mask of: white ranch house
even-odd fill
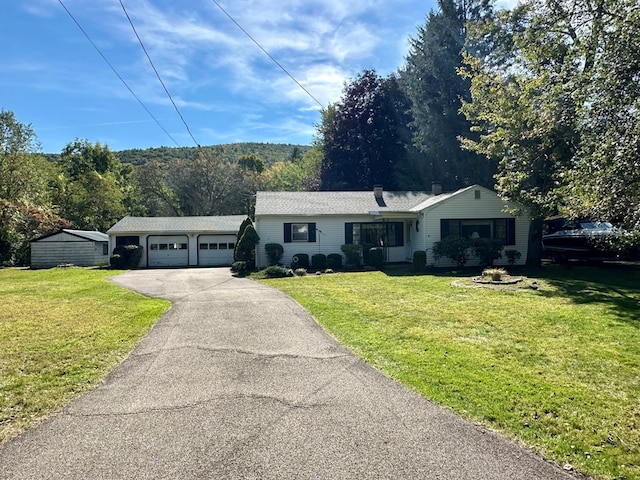
[[[241,215],[226,216],[157,217],[125,217],[107,231],[109,238],[109,253],[117,246],[130,244],[141,245],[144,249],[139,267],[178,267],[201,266],[225,266],[233,264],[233,254],[237,235],[240,225],[247,216]]]
[[[433,244],[450,235],[457,235],[472,238],[493,238],[503,240],[506,249],[517,250],[522,255],[515,264],[526,264],[530,219],[524,216],[513,216],[507,208],[516,206],[500,199],[495,192],[481,186],[475,185],[450,193],[442,193],[437,185],[432,192],[386,192],[379,186],[372,191],[312,192],[257,192],[254,226],[261,239],[256,251],[256,263],[259,268],[269,265],[264,247],[267,243],[280,243],[284,248],[282,263],[289,266],[294,255],[302,253],[307,255],[341,253],[340,245],[352,243],[383,246],[386,262],[401,262],[412,261],[414,251],[427,251],[427,265],[434,265]],[[450,259],[439,259],[437,266],[454,266]],[[509,262],[503,253],[503,258],[495,261],[494,265],[505,265]],[[478,265],[478,260],[471,258],[467,265]]]

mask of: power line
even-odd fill
[[[195,139],[188,125],[173,99],[167,88],[154,64],[135,27],[124,5],[122,0],[118,0],[133,30],[146,56],[158,79],[165,91],[167,95],[174,107],[177,113],[185,126],[191,138],[196,145],[196,146],[200,147],[199,143]]]
[[[210,0],[244,33],[256,46],[257,46],[288,76],[313,100],[322,108],[324,108],[323,104],[312,95],[290,72],[283,66],[256,40],[222,7],[216,0]]]
[[[105,56],[93,41],[77,20],[64,4],[62,0],[58,0],[61,5],[69,16],[88,40],[114,73],[143,108],[155,122],[173,142],[176,146],[181,147],[178,143],[169,133],[134,92],[123,78]]]

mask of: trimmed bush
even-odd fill
[[[413,263],[413,270],[416,272],[421,272],[425,271],[426,267],[426,263],[427,257],[426,251],[415,251],[413,254],[412,265]]]
[[[309,258],[308,254],[303,253],[299,253],[292,256],[291,269],[296,270],[302,268],[306,270],[309,268]]]
[[[124,269],[124,261],[123,257],[119,254],[114,253],[110,258],[110,264],[111,268],[116,269]]]
[[[294,276],[294,272],[290,269],[282,266],[273,265],[268,267],[263,270],[265,277],[270,278],[279,278],[290,277]]]
[[[248,262],[244,261],[236,261],[232,263],[231,268],[231,272],[239,274],[246,274],[248,270]]]
[[[488,267],[493,265],[493,261],[499,258],[503,258],[501,253],[503,246],[503,244],[501,240],[486,238],[473,239],[471,243],[471,250],[475,256],[479,259],[482,266]]]
[[[296,268],[294,272],[296,276],[303,276],[307,275],[307,270],[303,268]]]
[[[246,226],[246,227],[237,245],[235,254],[236,256],[235,261],[244,261],[248,262],[248,268],[253,268],[255,265],[255,248],[260,239],[252,223]]]
[[[317,271],[321,271],[325,269],[327,264],[327,256],[321,253],[317,253],[319,254],[314,254],[311,258],[311,264],[313,269]]]
[[[374,247],[369,249],[369,260],[368,264],[378,270],[382,270],[384,263],[384,255],[383,248],[379,247]]]
[[[471,240],[461,237],[447,237],[439,242],[435,242],[433,246],[433,254],[436,261],[443,257],[447,257],[454,261],[459,269],[467,262],[469,253],[468,251],[471,246]]]
[[[283,246],[279,244],[275,243],[269,243],[265,245],[265,250],[267,257],[269,266],[275,265],[279,264],[283,254],[284,250]]]
[[[335,254],[329,254],[327,257],[326,267],[329,269],[337,270],[342,268],[342,262],[343,258],[341,254],[333,253]]]
[[[359,266],[361,262],[361,254],[362,248],[360,245],[352,244],[345,244],[341,246],[342,253],[343,252],[347,259],[347,264],[353,266]]]
[[[121,245],[114,248],[113,254],[110,258],[110,264],[112,268],[121,269],[129,269],[138,267],[142,257],[143,247],[139,245]]]
[[[507,257],[509,265],[514,265],[517,260],[521,258],[521,253],[517,250],[513,249],[509,249],[504,251],[506,257]]]
[[[327,268],[329,268],[335,270],[342,268],[343,256],[340,254],[335,253],[327,255]]]

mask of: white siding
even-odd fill
[[[427,261],[428,265],[434,265],[434,260],[432,250],[434,243],[441,240],[440,219],[480,219],[503,218],[514,218],[514,216],[504,211],[508,204],[503,201],[493,191],[480,187],[476,187],[452,197],[426,210],[420,220],[420,230],[424,230],[424,248],[422,248],[422,241],[419,249],[425,249],[427,253]],[[526,263],[528,247],[529,223],[529,218],[521,216],[516,218],[515,232],[516,240],[516,245],[504,247],[507,249],[515,249],[521,253],[521,257],[515,264],[522,265]],[[449,267],[455,265],[449,258],[439,259],[437,266]],[[503,258],[495,261],[494,265],[508,265],[508,261],[503,253]],[[479,265],[478,259],[470,258],[466,265],[471,266]],[[476,191],[480,191],[480,199],[475,198]]]
[[[233,250],[229,251],[227,256],[223,259],[204,259],[201,262],[199,258],[198,241],[199,238],[203,238],[230,243],[236,243],[236,234],[221,234],[217,235],[209,232],[185,232],[181,234],[177,234],[174,232],[158,232],[151,235],[147,233],[128,232],[125,234],[109,234],[109,252],[112,253],[116,245],[116,237],[121,236],[138,236],[140,244],[144,248],[139,266],[140,268],[184,265],[185,266],[212,266],[231,265],[233,257]],[[149,262],[150,248],[150,244],[157,241],[159,237],[173,238],[176,242],[181,238],[180,242],[188,242],[188,262],[181,261],[176,263],[167,258],[164,263],[153,256]]]
[[[103,255],[103,246],[107,242],[95,242],[87,240],[82,240],[77,237],[63,233],[31,243],[31,267],[35,269],[42,268],[51,268],[63,264],[72,264],[78,266],[91,266],[104,265],[108,264],[109,259],[109,255]],[[67,237],[74,239],[70,241],[58,241]]]
[[[336,253],[343,255],[343,264],[347,261],[340,248],[345,242],[345,223],[354,222],[374,222],[379,220],[367,215],[355,216],[333,216],[311,217],[281,216],[271,215],[256,218],[255,227],[260,239],[256,254],[256,265],[261,268],[267,266],[267,258],[264,246],[269,243],[276,243],[283,246],[284,251],[281,261],[283,265],[290,265],[293,256],[301,253],[309,255],[309,261],[314,254],[321,253],[327,255]],[[294,241],[285,243],[284,238],[284,223],[316,223],[316,242],[302,242]],[[405,246],[388,248],[386,262],[402,262],[407,260],[407,256],[410,255],[410,247],[408,247],[406,235],[408,228],[405,221]],[[415,230],[410,238],[416,239]],[[402,221],[401,218],[387,221]]]

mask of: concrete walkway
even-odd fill
[[[152,270],[133,271],[112,279],[115,283],[151,296],[171,299],[173,306],[123,364],[116,368],[100,387],[70,403],[61,413],[0,447],[0,479],[442,479],[497,480],[572,479],[568,474],[500,437],[486,431],[417,396],[359,360],[334,341],[298,304],[279,292],[245,279],[234,278],[225,269]]]

